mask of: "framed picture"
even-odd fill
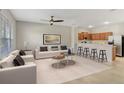
[[[43,34],[43,44],[46,45],[50,45],[61,44],[61,35],[57,34]]]

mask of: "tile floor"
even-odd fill
[[[115,62],[113,62],[112,67],[112,69],[110,69],[97,73],[84,77],[77,79],[64,83],[65,84],[124,84],[124,58],[120,57],[117,57]]]

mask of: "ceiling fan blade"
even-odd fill
[[[65,20],[55,20],[52,22],[63,22]]]
[[[55,23],[53,22],[63,22],[65,20],[56,20],[52,19],[55,17],[53,16],[52,15],[50,20],[42,19],[39,20],[43,22],[43,21],[45,22],[49,22],[51,26]]]

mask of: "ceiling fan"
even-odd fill
[[[50,20],[40,20],[43,21],[49,21],[49,22],[51,26],[56,22],[64,22],[64,20],[54,20],[54,18],[53,20],[54,16],[52,16],[51,15]]]

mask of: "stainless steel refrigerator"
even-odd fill
[[[112,44],[113,43],[117,48],[117,54],[115,55],[119,56],[124,57],[124,36],[109,36],[108,41],[108,43]]]

